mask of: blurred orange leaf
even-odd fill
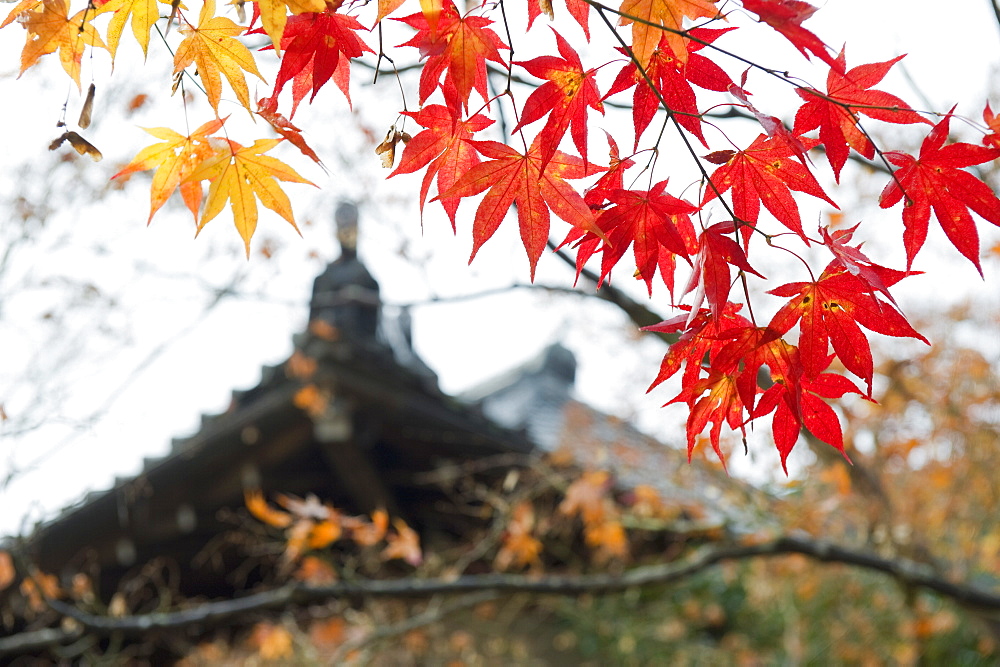
[[[605,471],[587,471],[567,488],[564,499],[559,506],[559,512],[571,516],[580,516],[586,525],[602,523],[608,513],[607,494],[610,489],[611,481],[609,473]]]
[[[294,576],[300,581],[315,585],[323,585],[332,583],[337,580],[337,575],[333,567],[327,562],[319,557],[310,555],[303,558]]]
[[[297,391],[293,398],[293,404],[306,412],[311,416],[316,417],[322,414],[326,410],[327,404],[327,399],[314,384],[308,384]]]
[[[528,501],[523,501],[516,506],[503,537],[503,541],[494,561],[495,568],[499,570],[506,570],[512,565],[519,567],[538,564],[542,546],[541,542],[531,534],[535,523],[535,515],[533,505]]]
[[[315,621],[310,627],[309,635],[314,645],[327,649],[335,648],[344,642],[346,637],[347,623],[344,618],[339,616],[328,619]]]
[[[359,546],[371,546],[382,540],[386,535],[389,523],[388,513],[383,509],[377,509],[372,514],[372,521],[368,522],[362,519],[352,528],[352,538]]]
[[[31,577],[24,579],[20,586],[20,591],[28,600],[30,608],[36,612],[44,611],[47,607],[45,599],[55,599],[61,597],[61,590],[57,579],[55,575],[38,572]]]
[[[309,535],[308,546],[312,549],[321,549],[331,544],[339,539],[342,533],[341,525],[330,520],[325,520],[314,525]]]
[[[309,332],[321,339],[328,341],[335,341],[339,338],[339,333],[336,327],[325,321],[321,320],[314,320],[309,323]]]
[[[4,551],[0,551],[0,592],[8,587],[14,580],[16,576],[16,572],[12,558],[8,552]]]
[[[415,567],[420,565],[423,559],[418,534],[412,529],[400,518],[393,519],[393,525],[397,532],[386,535],[387,546],[382,553],[382,557],[387,560],[401,559]]]
[[[258,490],[250,490],[245,493],[245,503],[248,509],[253,516],[265,524],[278,528],[285,528],[292,524],[292,519],[291,515],[272,508],[264,499],[262,492]]]
[[[253,630],[248,642],[252,648],[256,649],[261,658],[267,660],[274,660],[291,657],[293,653],[293,638],[291,634],[285,627],[265,622],[261,622],[254,626]]]
[[[597,549],[601,557],[611,557],[622,558],[628,555],[628,541],[624,528],[620,522],[615,520],[611,520],[589,525],[584,530],[585,540],[588,545]]]
[[[312,377],[315,373],[317,369],[317,363],[315,359],[308,357],[299,350],[295,350],[292,355],[286,363],[286,370],[288,375],[293,378],[306,379]]]

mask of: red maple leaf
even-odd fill
[[[682,386],[692,386],[705,368],[706,361],[710,364],[715,355],[730,342],[723,337],[723,333],[735,328],[752,327],[750,321],[737,313],[743,308],[742,304],[728,303],[722,308],[721,316],[715,317],[707,308],[695,312],[688,306],[678,306],[687,312],[654,325],[643,327],[643,330],[667,334],[680,334],[678,340],[670,346],[661,363],[659,373],[646,391],[651,390],[674,375],[683,367]]]
[[[691,30],[692,36],[698,37],[702,42],[690,42],[688,60],[686,64],[675,56],[665,36],[661,40],[658,47],[653,53],[645,70],[655,89],[651,88],[645,78],[633,62],[627,63],[619,73],[604,99],[635,86],[633,97],[633,117],[636,148],[642,133],[648,128],[657,110],[661,107],[660,96],[664,100],[680,125],[688,130],[707,146],[701,127],[701,119],[692,83],[706,89],[725,92],[733,83],[729,76],[712,61],[696,52],[719,37],[733,28],[721,29],[702,29]]]
[[[842,429],[836,413],[822,398],[839,398],[848,393],[863,394],[847,377],[830,373],[823,373],[813,379],[802,379],[793,391],[781,383],[777,383],[764,392],[751,416],[752,420],[775,411],[772,423],[772,434],[781,459],[782,466],[787,476],[787,458],[797,441],[803,426],[819,439],[835,448],[850,462],[844,447]]]
[[[600,214],[597,223],[608,238],[603,247],[601,282],[606,278],[628,248],[633,245],[638,277],[645,281],[650,295],[652,291],[651,282],[658,266],[669,271],[661,275],[665,283],[673,292],[674,257],[678,255],[686,259],[697,250],[697,239],[689,216],[698,208],[665,192],[667,181],[662,181],[646,191],[620,189],[609,193],[608,199],[615,205]]]
[[[969,209],[993,224],[1000,226],[1000,202],[986,183],[961,169],[1000,158],[1000,149],[961,143],[945,145],[949,132],[950,114],[938,123],[924,140],[917,158],[902,152],[886,152],[885,157],[900,169],[894,172],[893,179],[882,192],[879,203],[882,208],[889,208],[905,197],[906,201],[902,215],[905,229],[903,239],[906,252],[908,270],[926,239],[931,210],[956,249],[973,263],[982,275],[979,259],[979,237]]]
[[[283,54],[271,97],[276,100],[288,81],[293,81],[293,105],[291,117],[302,99],[311,91],[310,102],[327,82],[333,79],[350,103],[349,85],[350,59],[360,57],[364,52],[375,53],[355,32],[361,30],[366,30],[354,17],[330,10],[319,13],[305,13],[289,16],[281,40]],[[263,27],[249,32],[253,34],[264,34]],[[260,50],[273,49],[272,44]]]
[[[742,271],[765,278],[749,265],[745,252],[736,241],[729,237],[737,228],[731,220],[715,224],[704,230],[698,240],[698,252],[691,277],[685,293],[696,290],[693,308],[699,308],[703,300],[707,299],[711,312],[717,317],[721,316],[727,302],[732,283],[730,268],[731,265]]]
[[[411,173],[426,166],[420,193],[420,209],[422,213],[431,183],[436,175],[438,192],[442,193],[452,188],[462,175],[481,162],[478,152],[466,141],[472,139],[473,133],[492,125],[494,121],[480,114],[463,121],[456,110],[442,105],[429,105],[416,112],[403,112],[426,129],[415,135],[406,145],[398,166],[389,176]],[[460,202],[459,198],[439,198],[455,229],[457,208]]]
[[[808,59],[811,52],[825,62],[832,68],[844,72],[844,62],[839,62],[831,55],[830,50],[814,33],[802,27],[801,23],[812,16],[818,8],[800,0],[741,0],[744,9],[757,14],[759,21],[767,24],[783,35]]]
[[[587,107],[603,112],[601,96],[594,80],[596,72],[593,68],[584,72],[579,56],[559,33],[553,30],[561,58],[549,55],[522,62],[515,62],[535,77],[548,80],[530,94],[524,104],[520,120],[514,129],[515,133],[525,126],[547,116],[547,121],[540,135],[543,163],[551,157],[568,129],[585,163],[587,159]]]
[[[624,171],[635,164],[631,158],[621,158],[619,148],[613,137],[605,131],[609,146],[609,167],[594,184],[585,192],[584,199],[593,208],[600,208],[607,199],[607,195],[619,189],[624,189],[623,179]]]
[[[687,403],[690,410],[686,426],[688,460],[690,461],[695,445],[696,438],[711,421],[709,438],[714,450],[725,468],[725,457],[720,447],[721,429],[724,422],[733,430],[743,430],[745,422],[744,416],[745,408],[741,400],[736,381],[736,375],[713,370],[708,377],[697,380],[692,385],[683,387],[680,393],[666,404],[681,402]]]
[[[305,140],[301,133],[301,129],[297,127],[277,111],[277,102],[276,97],[263,98],[258,101],[258,109],[257,114],[270,124],[277,133],[294,145],[305,155],[323,167],[322,161]]]
[[[771,383],[780,385],[793,393],[797,392],[802,370],[797,349],[783,340],[777,332],[767,327],[748,327],[730,329],[718,337],[730,341],[712,357],[712,367],[722,372],[735,374],[737,387],[742,401],[749,411],[753,413],[762,368],[766,366],[769,372]]]
[[[927,343],[926,339],[912,328],[901,313],[887,302],[878,299],[872,292],[871,285],[847,271],[838,260],[829,265],[817,281],[788,283],[767,292],[776,296],[792,298],[775,315],[768,326],[782,336],[796,324],[800,323],[799,351],[806,379],[814,379],[830,365],[829,347],[832,343],[835,354],[847,369],[865,381],[867,386],[867,396],[871,396],[873,364],[869,343],[860,326],[888,336],[915,338]],[[891,286],[908,274],[878,267],[881,281],[886,287]]]
[[[584,200],[592,210],[603,209],[610,195],[618,190],[624,189],[623,176],[625,170],[634,165],[634,161],[629,158],[621,159],[617,143],[609,133],[605,132],[609,145],[609,167],[593,185],[584,192]],[[572,244],[577,251],[576,264],[576,279],[577,281],[586,263],[598,249],[601,242],[601,238],[594,234],[589,234],[578,227],[571,227],[564,241],[556,249]]]
[[[483,157],[492,158],[473,167],[462,176],[455,185],[439,195],[439,199],[468,197],[488,190],[477,210],[473,228],[473,247],[470,263],[483,244],[494,234],[512,204],[516,205],[522,241],[528,255],[532,281],[537,263],[549,239],[550,211],[573,226],[604,236],[595,223],[593,213],[582,197],[564,180],[581,178],[603,168],[557,151],[549,160],[543,160],[539,143],[536,139],[525,155],[510,146],[494,141],[469,141]]]
[[[484,99],[488,99],[486,76],[486,60],[492,61],[507,67],[498,50],[509,48],[489,26],[494,21],[478,16],[461,16],[454,3],[449,0],[440,10],[435,27],[430,25],[425,14],[420,13],[397,19],[418,31],[412,39],[400,45],[416,47],[427,60],[422,69],[419,86],[419,101],[421,105],[439,86],[456,91],[458,99],[467,111],[470,93],[474,88]]]
[[[791,190],[803,192],[824,200],[836,208],[836,204],[827,196],[815,178],[804,165],[793,157],[797,149],[783,140],[761,134],[748,148],[732,154],[727,162],[713,172],[710,185],[705,189],[702,205],[733,188],[732,197],[734,212],[740,222],[757,223],[761,201],[774,217],[808,243],[803,231],[797,205],[791,194]],[[807,149],[815,144],[815,140],[805,139]]]
[[[848,272],[863,281],[868,287],[867,291],[874,291],[882,293],[889,301],[898,307],[882,277],[884,275],[894,275],[899,273],[874,263],[861,250],[861,244],[854,246],[847,245],[851,240],[860,223],[847,229],[831,231],[826,226],[819,229],[824,246],[832,253]],[[910,272],[911,276],[922,272]]]
[[[772,434],[781,458],[782,466],[787,475],[786,459],[796,442],[803,426],[821,440],[836,448],[847,458],[843,445],[842,430],[836,413],[820,397],[839,398],[849,392],[861,394],[857,387],[845,377],[824,372],[813,378],[804,377],[799,348],[786,342],[777,331],[769,327],[747,327],[730,330],[719,337],[733,339],[712,358],[712,366],[721,372],[733,374],[740,399],[750,415],[747,422],[775,411],[772,423]],[[755,408],[754,402],[760,389],[759,372],[766,366],[769,372],[770,382]]]
[[[800,135],[818,127],[820,141],[823,145],[838,182],[841,170],[847,160],[850,148],[869,159],[874,158],[874,145],[858,125],[858,113],[890,123],[905,124],[929,122],[911,109],[904,101],[894,95],[870,88],[882,80],[893,65],[905,56],[900,56],[888,61],[857,66],[845,73],[841,73],[846,61],[842,50],[837,60],[842,70],[831,69],[828,74],[826,94],[805,87],[796,90],[805,101],[796,114],[793,134]]]

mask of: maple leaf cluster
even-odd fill
[[[0,26],[20,24],[27,36],[21,59],[22,74],[52,52],[79,88],[84,54],[106,49],[113,63],[127,26],[147,57],[153,28],[178,42],[173,50],[174,87],[200,88],[214,116],[189,133],[161,127],[146,130],[160,141],[142,150],[114,179],[152,170],[150,220],[178,190],[200,230],[228,206],[249,254],[261,204],[295,226],[291,203],[280,183],[310,183],[288,165],[267,153],[285,141],[313,161],[323,164],[292,119],[302,102],[311,103],[331,80],[349,105],[352,63],[363,58],[394,63],[408,55],[416,61],[418,109],[403,106],[377,151],[393,176],[421,174],[418,208],[439,204],[456,230],[467,198],[479,199],[472,213],[472,260],[514,210],[532,279],[544,251],[560,233],[563,252],[575,252],[578,272],[593,260],[602,285],[624,259],[652,297],[655,282],[662,282],[678,315],[648,329],[674,336],[653,387],[679,374],[680,390],[670,402],[688,405],[687,442],[690,452],[703,432],[721,457],[722,428],[744,434],[750,422],[768,416],[783,467],[803,428],[843,452],[840,421],[829,402],[851,392],[872,400],[873,364],[868,333],[926,340],[907,323],[889,289],[911,274],[934,215],[949,240],[980,272],[978,219],[1000,226],[1000,200],[972,168],[1000,158],[1000,123],[987,104],[982,146],[950,139],[952,112],[917,111],[879,86],[902,57],[848,67],[845,49],[834,49],[804,25],[819,9],[803,0],[625,0],[619,3],[567,0],[568,26],[554,19],[563,6],[528,0],[524,27],[499,3],[470,4],[464,13],[450,0],[420,0],[418,12],[405,13],[405,0],[380,0],[376,6],[339,0],[256,0],[246,22],[242,0],[223,8],[204,0],[197,11],[175,1],[168,9],[152,0],[96,0],[74,13],[65,0],[20,0]],[[836,183],[850,158],[878,166],[887,174],[880,207],[902,205],[903,270],[884,267],[863,252],[858,226],[807,230],[802,221],[802,199],[829,211],[839,206],[820,183],[826,167]],[[825,89],[729,49],[727,42],[737,30],[761,41],[783,40],[828,71]],[[803,275],[766,292],[775,299],[770,321],[751,310],[751,278],[763,279],[764,250],[802,259]],[[785,123],[751,101],[754,77],[780,78],[802,101]],[[279,137],[236,143],[224,128],[230,92],[247,113],[266,122]],[[872,134],[882,124],[931,127],[916,155],[878,146]],[[620,152],[628,143],[605,129],[608,163],[599,164],[604,144],[598,131],[612,97],[632,108],[631,153]],[[678,138],[700,179],[678,178],[660,148],[667,135]],[[251,103],[246,75],[265,80],[256,63],[263,57],[277,58],[278,70],[269,95]],[[759,124],[760,134],[749,142],[733,143],[710,113]],[[590,44],[591,18],[599,18],[618,43],[607,54]],[[53,149],[64,141],[97,159],[101,153],[77,132],[65,129]],[[554,44],[537,57],[515,61],[527,31],[533,43]],[[822,271],[809,267],[795,245],[826,254]],[[382,43],[387,20],[410,35],[396,45]],[[253,54],[244,43],[248,36],[265,36],[269,43]],[[553,23],[548,29],[535,24],[544,12]],[[568,35],[579,28],[583,34],[576,47]],[[553,216],[569,226],[553,233]],[[91,122],[88,110],[78,123],[82,131]],[[404,126],[410,121],[421,128],[411,136]]]

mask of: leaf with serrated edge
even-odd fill
[[[224,120],[216,119],[202,125],[189,136],[182,135],[168,128],[161,127],[145,129],[148,133],[163,141],[142,149],[128,165],[111,178],[116,179],[125,177],[135,172],[155,169],[151,189],[151,206],[147,224],[178,187],[185,202],[197,223],[202,194],[200,184],[186,181],[189,175],[206,159],[215,154],[209,143],[209,135],[222,127]]]
[[[66,0],[45,0],[41,4],[41,11],[36,11],[38,4],[24,14],[23,24],[28,32],[28,38],[22,51],[19,77],[43,56],[58,51],[61,63],[66,72],[80,88],[80,70],[83,52],[86,46],[106,48],[95,28],[89,22],[97,15],[91,10],[83,9],[70,19]]]
[[[221,96],[221,83],[220,72],[224,74],[242,106],[252,113],[248,89],[243,71],[253,74],[263,81],[263,77],[257,69],[256,62],[247,48],[234,37],[245,32],[243,28],[228,18],[215,16],[215,0],[205,0],[197,27],[180,29],[186,36],[177,49],[174,60],[174,73],[181,72],[192,63],[196,64],[197,70],[211,105],[217,112]]]
[[[97,15],[113,12],[107,31],[107,45],[113,61],[115,58],[120,39],[126,23],[129,19],[134,37],[143,50],[144,58],[147,54],[150,33],[154,25],[159,18],[158,0],[111,0],[98,7]]]
[[[263,154],[281,142],[281,139],[260,139],[248,148],[227,139],[215,156],[204,161],[186,180],[192,182],[211,180],[204,212],[199,222],[198,231],[218,215],[229,201],[236,227],[245,243],[248,258],[250,250],[250,241],[256,229],[258,217],[257,198],[266,207],[280,215],[298,231],[293,215],[290,201],[277,182],[277,180],[315,185],[299,175],[290,167],[277,159]]]

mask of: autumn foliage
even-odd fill
[[[1000,200],[972,169],[1000,157],[997,119],[986,104],[982,145],[951,140],[952,114],[916,109],[880,86],[902,56],[878,63],[848,63],[847,52],[804,26],[818,8],[799,0],[631,0],[607,4],[596,0],[528,1],[526,17],[499,2],[459,8],[450,0],[396,0],[371,3],[301,0],[165,5],[149,0],[99,0],[75,9],[64,0],[20,0],[1,24],[8,36],[18,23],[27,33],[21,60],[22,75],[54,52],[78,89],[95,53],[105,49],[113,63],[123,41],[135,40],[148,58],[172,58],[175,89],[204,94],[212,113],[196,122],[183,99],[168,101],[171,81],[163,81],[164,105],[173,103],[186,122],[146,130],[157,139],[112,178],[152,170],[150,220],[177,191],[201,228],[228,208],[248,251],[262,205],[296,226],[285,183],[311,183],[269,152],[284,140],[320,164],[293,117],[332,81],[350,105],[350,82],[359,58],[388,75],[409,56],[421,68],[416,96],[405,97],[378,153],[394,176],[420,174],[419,207],[441,205],[454,226],[472,219],[472,259],[514,210],[532,279],[541,256],[559,237],[580,266],[600,261],[600,281],[634,273],[652,295],[657,273],[667,295],[656,298],[677,308],[677,315],[649,329],[675,336],[653,386],[680,373],[680,391],[669,402],[686,404],[689,454],[704,431],[718,454],[723,428],[743,434],[752,422],[769,416],[782,465],[804,429],[844,453],[841,423],[828,402],[851,392],[872,399],[873,362],[868,334],[924,340],[900,311],[889,288],[913,274],[933,216],[957,250],[980,270],[977,224],[1000,224]],[[900,210],[905,267],[888,268],[862,251],[865,227],[838,228],[803,222],[802,206],[838,209],[837,196],[821,183],[839,180],[849,158],[867,162],[885,173],[880,207]],[[735,53],[728,45],[744,32],[759,41],[786,41],[826,73],[825,86],[758,63],[756,53]],[[769,102],[752,94],[763,78],[778,79],[798,93],[799,107],[780,109],[791,125],[765,110]],[[234,109],[260,120],[280,137],[236,142],[225,129]],[[885,125],[911,126],[924,137],[917,154],[878,145],[875,135]],[[719,114],[742,116],[760,128],[750,141],[731,141],[716,121]],[[57,141],[99,160],[101,153],[63,119]],[[267,96],[252,100],[247,78],[265,86],[258,64],[277,58],[277,73]],[[695,181],[662,157],[667,136],[684,146]],[[631,107],[633,137],[604,119],[611,100]],[[769,257],[800,258],[798,275],[776,276]],[[551,45],[543,55],[520,61],[524,39]],[[78,126],[89,127],[94,86],[88,88]],[[610,33],[613,45],[604,49],[589,41],[597,29]],[[409,36],[395,44],[382,39],[389,23]],[[777,286],[756,291],[754,280],[779,281]],[[533,547],[527,541],[511,562],[523,560]],[[821,258],[815,267],[804,259],[804,249]]]

